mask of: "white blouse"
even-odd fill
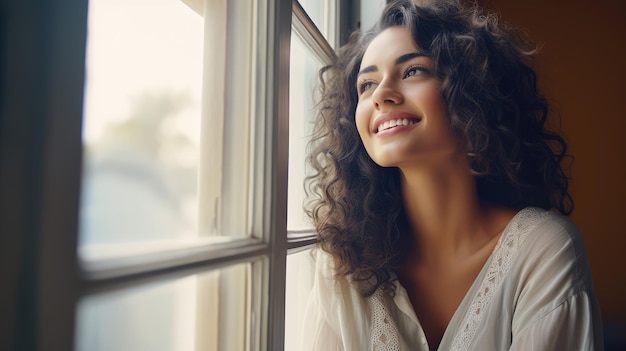
[[[587,254],[582,237],[575,225],[566,218],[538,208],[526,208],[516,214],[505,229],[492,253],[454,314],[437,350],[603,350],[602,327],[599,309],[593,289]],[[379,350],[429,350],[425,335],[404,288],[395,280],[396,294],[392,297],[378,290],[369,298],[361,297],[355,285],[347,279],[335,279],[330,256],[318,249],[316,257],[316,269],[314,286],[308,301],[302,334],[302,350],[344,351]]]

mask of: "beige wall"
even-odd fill
[[[587,244],[596,288],[604,319],[626,323],[626,208],[624,204],[626,197],[626,20],[622,19],[626,12],[626,2],[621,0],[586,1],[576,0],[528,0],[522,1],[500,0],[481,0],[481,4],[500,13],[502,20],[526,29],[531,39],[543,46],[536,62],[540,86],[556,110],[561,114],[563,130],[570,144],[570,152],[575,157],[571,190],[575,200],[575,209],[571,218],[582,230]]]

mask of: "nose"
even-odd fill
[[[403,103],[403,97],[394,84],[388,80],[379,83],[374,92],[372,96],[373,103],[376,109],[380,109],[387,105],[395,105]]]

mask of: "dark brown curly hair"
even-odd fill
[[[481,201],[515,209],[531,206],[554,209],[566,215],[571,214],[573,202],[568,190],[568,178],[560,164],[566,156],[566,143],[561,136],[547,129],[548,105],[546,99],[538,92],[535,72],[532,67],[535,45],[523,39],[518,31],[498,22],[494,14],[486,13],[477,6],[465,7],[458,1],[434,1],[426,5],[418,5],[410,0],[399,0],[388,4],[375,28],[363,34],[353,33],[348,44],[338,50],[336,61],[321,70],[321,99],[308,159],[315,173],[306,182],[310,201],[307,212],[315,224],[321,248],[335,258],[337,275],[348,276],[360,283],[362,296],[370,296],[380,286],[388,288],[405,256],[409,238],[403,230],[406,220],[403,209],[398,168],[380,168],[366,153],[355,124],[355,111],[358,98],[355,83],[364,52],[374,37],[387,28],[397,26],[409,28],[419,49],[434,61],[437,75],[442,82],[442,96],[447,107],[452,130],[463,143]]]

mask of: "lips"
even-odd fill
[[[404,113],[390,113],[378,119],[375,124],[374,129],[377,133],[394,128],[412,125],[420,122],[421,118],[416,116]]]

